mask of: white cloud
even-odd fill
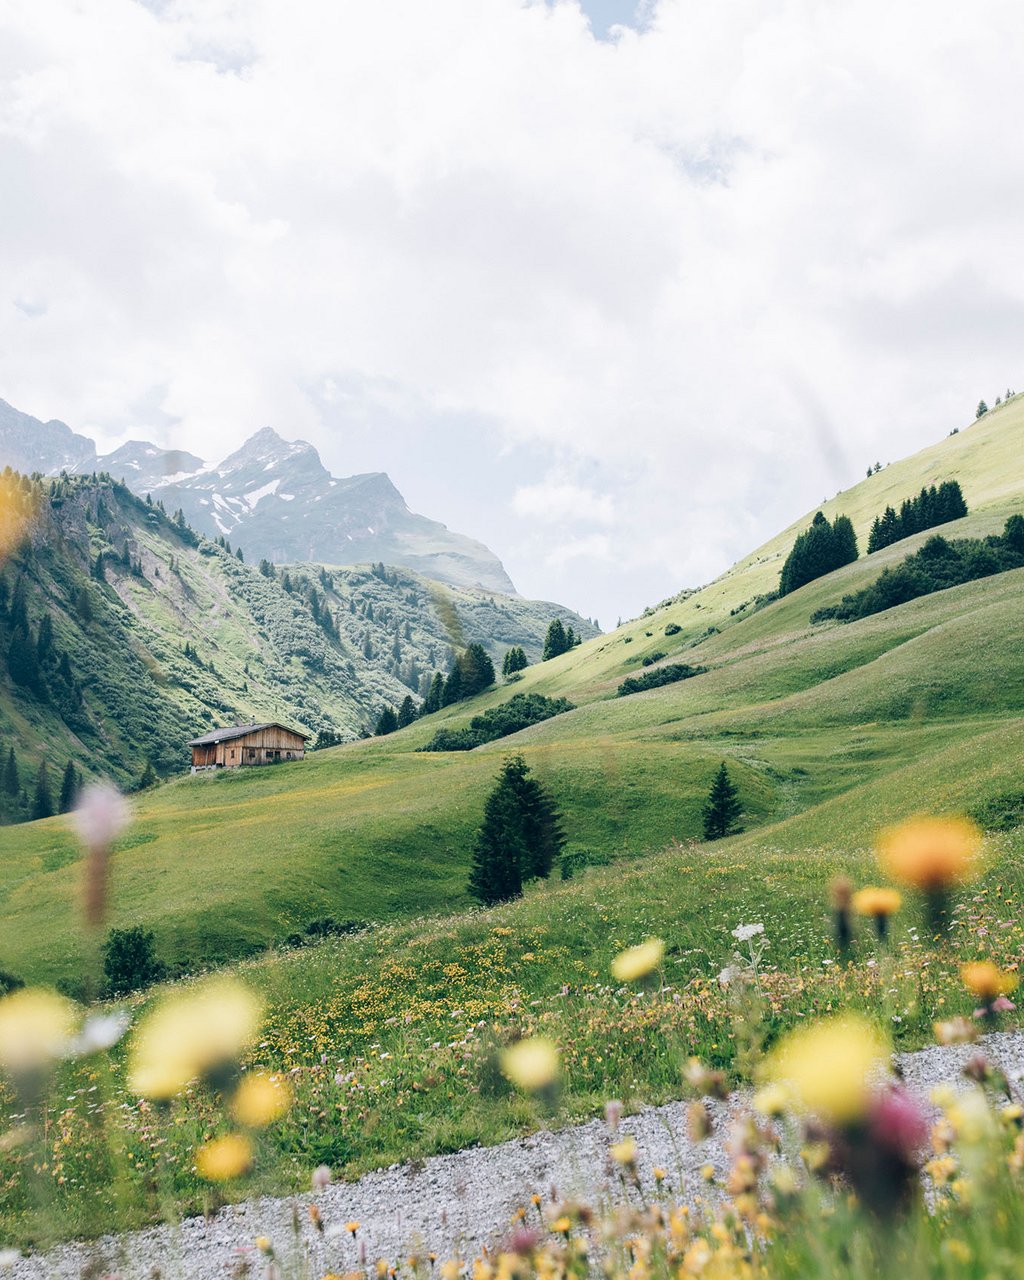
[[[435,476],[429,512],[494,543],[525,591],[622,613],[714,573],[804,507],[858,477],[867,458],[887,459],[940,436],[1017,375],[1024,332],[1024,248],[1018,232],[1024,161],[1011,130],[1024,111],[1024,13],[1015,0],[897,5],[874,0],[835,5],[809,0],[664,0],[646,7],[644,27],[597,42],[576,5],[487,0],[382,3],[267,0],[106,0],[100,8],[62,0],[9,0],[0,13],[0,178],[5,194],[0,259],[0,395],[28,411],[119,436],[145,432],[211,457],[263,424],[312,439],[342,469],[368,423],[381,467],[400,471],[416,422],[392,434],[396,414],[421,405],[421,450],[459,492],[447,507]],[[522,527],[530,493],[546,494],[586,546],[597,521],[613,555],[547,557],[545,538]],[[480,448],[446,457],[445,422],[480,422]],[[531,457],[534,475],[514,473],[514,458]]]
[[[553,479],[538,484],[520,488],[514,494],[512,506],[515,513],[546,523],[581,522],[608,524],[615,519],[614,501],[609,494],[599,494],[571,482],[561,482]]]

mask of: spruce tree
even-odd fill
[[[65,768],[62,780],[59,807],[60,813],[67,813],[74,807],[80,788],[81,782],[73,761],[69,760]]]
[[[725,763],[723,762],[716,774],[711,786],[703,813],[703,831],[705,840],[712,840],[728,836],[736,830],[736,823],[741,811],[737,789],[731,780]]]
[[[8,669],[11,679],[20,686],[38,695],[42,692],[42,686],[35,644],[29,631],[24,627],[19,626],[12,634],[8,651]]]
[[[486,907],[520,897],[522,893],[521,867],[526,855],[517,798],[512,789],[501,779],[486,801],[483,822],[477,837],[473,855],[468,886],[470,894]]]
[[[18,798],[21,787],[20,774],[14,747],[10,746],[3,776],[3,785],[5,794],[12,799]]]
[[[495,684],[495,673],[493,663],[480,643],[473,643],[459,656],[458,665],[461,672],[461,698],[469,698]]]
[[[531,774],[521,755],[505,760],[495,787],[485,805],[484,819],[475,846],[469,884],[471,894],[487,906],[520,896],[524,882],[536,878],[548,878],[565,842],[560,815],[550,794]]]
[[[421,716],[429,715],[440,709],[443,704],[444,682],[444,677],[441,672],[435,672],[429,683],[420,712]]]
[[[53,816],[54,809],[47,766],[45,760],[40,763],[36,781],[35,794],[32,809],[32,818],[36,820]]]
[[[442,698],[442,705],[447,706],[455,704],[463,699],[462,678],[462,671],[457,661],[445,681]]]
[[[384,736],[394,732],[398,727],[398,719],[395,711],[392,706],[386,706],[381,712],[376,724],[374,732],[378,736]]]
[[[502,674],[506,678],[528,667],[528,660],[524,649],[519,646],[514,646],[505,652],[502,667]]]
[[[159,777],[151,761],[147,760],[136,786],[136,790],[146,790],[156,785],[159,781]]]
[[[417,714],[415,703],[411,695],[407,695],[403,700],[399,708],[397,718],[397,727],[402,728],[406,727],[415,721]]]
[[[545,661],[558,656],[566,652],[568,647],[566,631],[561,619],[557,618],[550,623],[546,636],[542,659]]]

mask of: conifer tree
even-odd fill
[[[714,778],[703,813],[703,831],[705,840],[712,840],[728,836],[736,830],[736,823],[741,811],[737,789],[731,780],[725,763],[723,761]]]
[[[8,670],[12,680],[19,685],[38,695],[42,690],[36,647],[28,630],[19,626],[12,634],[8,651]]]
[[[442,699],[442,706],[452,705],[462,700],[463,696],[462,681],[462,670],[457,662],[452,668],[444,684]]]
[[[69,760],[65,768],[63,776],[60,796],[59,809],[60,813],[67,813],[74,807],[81,785],[81,781],[73,761]]]
[[[520,646],[514,646],[505,652],[502,667],[502,673],[505,678],[524,669],[529,665],[525,650]]]
[[[543,786],[533,778],[522,756],[514,756],[504,762],[495,787],[485,805],[484,818],[475,846],[469,884],[470,893],[486,906],[520,896],[525,881],[549,876],[564,843],[560,816],[552,798]]]
[[[20,774],[14,747],[11,746],[8,754],[3,776],[3,783],[4,791],[9,798],[14,799],[18,797],[21,787]]]
[[[444,685],[445,681],[442,673],[438,671],[434,673],[429,683],[420,712],[421,716],[431,714],[440,709],[443,704]]]
[[[159,778],[151,761],[147,760],[139,778],[136,789],[141,791],[148,789],[154,786],[159,782]]]
[[[549,624],[542,656],[543,661],[556,657],[566,652],[569,647],[567,634],[563,623],[560,618],[556,618]]]
[[[377,736],[384,736],[393,733],[398,727],[398,719],[394,708],[389,705],[382,710],[376,724],[374,732]]]
[[[490,687],[495,683],[495,673],[493,663],[480,643],[473,643],[459,656],[458,667],[461,673],[461,698],[469,698]]]
[[[399,708],[397,716],[397,727],[402,728],[406,727],[415,721],[417,714],[415,703],[411,695],[406,695]]]
[[[32,809],[32,818],[36,820],[53,816],[54,809],[47,766],[45,760],[40,763],[36,779],[35,794]]]

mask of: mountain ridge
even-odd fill
[[[386,472],[371,472],[345,477],[334,477],[324,465],[315,446],[304,440],[289,441],[266,425],[215,464],[186,451],[163,448],[143,439],[129,441],[107,455],[99,455],[95,443],[58,420],[45,423],[0,400],[0,462],[21,472],[51,475],[105,472],[125,483],[138,497],[153,496],[171,510],[181,510],[191,527],[210,538],[228,537],[251,557],[279,564],[306,561],[342,566],[382,562],[461,587],[476,587],[512,596],[519,593],[497,555],[481,542],[411,510]]]

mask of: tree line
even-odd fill
[[[898,512],[890,505],[886,507],[882,515],[875,518],[870,531],[867,548],[869,554],[917,533],[966,516],[968,508],[958,481],[950,480],[938,486],[923,487],[917,496],[903,501]]]
[[[812,623],[828,620],[853,621],[937,591],[1001,572],[1024,567],[1024,516],[1014,515],[1007,521],[1002,534],[979,539],[948,540],[937,533],[930,537],[919,551],[908,556],[896,566],[886,569],[874,583],[858,592],[844,596],[839,604],[817,610],[811,616]]]
[[[831,523],[822,512],[817,511],[809,528],[798,535],[780,573],[778,596],[784,596],[821,577],[858,559],[859,553],[857,539],[851,520],[846,515],[837,515]],[[924,486],[916,496],[904,500],[898,512],[890,504],[872,523],[867,546],[868,554],[917,533],[966,516],[968,509],[959,482],[950,480],[938,485]]]

